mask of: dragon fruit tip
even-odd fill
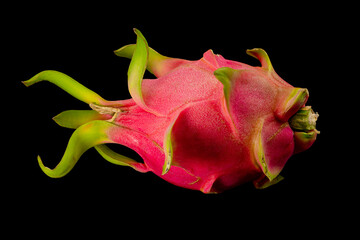
[[[312,107],[310,106],[306,106],[302,108],[289,120],[289,121],[291,128],[298,131],[302,131],[306,132],[311,131],[316,131],[318,135],[320,133],[316,128],[316,124],[319,117],[319,113],[313,111]]]

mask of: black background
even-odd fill
[[[332,83],[338,78],[336,71],[342,63],[352,64],[345,56],[339,55],[340,49],[351,45],[337,42],[335,38],[349,39],[348,33],[334,17],[339,13],[335,8],[311,7],[300,8],[285,5],[286,9],[274,11],[258,5],[234,8],[224,4],[207,9],[194,9],[190,6],[176,12],[177,6],[148,11],[146,6],[122,7],[112,6],[101,8],[96,5],[76,7],[59,4],[29,11],[14,25],[5,26],[7,42],[3,47],[9,54],[3,71],[10,74],[7,80],[15,91],[11,98],[3,96],[3,103],[8,109],[3,113],[6,117],[3,131],[10,130],[12,134],[3,133],[11,146],[4,145],[3,153],[12,152],[6,161],[11,166],[3,169],[4,197],[13,211],[11,223],[27,222],[36,216],[40,225],[56,229],[60,226],[56,221],[62,217],[72,222],[65,224],[71,226],[85,220],[94,224],[105,222],[110,224],[112,230],[127,229],[128,225],[144,227],[155,221],[158,227],[150,229],[152,233],[160,235],[166,229],[199,230],[204,233],[225,232],[231,229],[243,234],[242,221],[251,226],[268,226],[275,223],[279,231],[285,223],[301,232],[316,229],[320,234],[323,230],[318,223],[335,223],[339,220],[338,213],[351,213],[353,209],[347,208],[353,199],[348,195],[341,177],[345,163],[339,163],[339,147],[334,139],[340,132],[332,128],[335,119],[332,104],[340,98],[338,85]],[[127,88],[127,71],[129,60],[114,56],[113,51],[127,44],[135,43],[134,26],[142,31],[150,46],[164,55],[192,60],[200,59],[205,51],[210,49],[226,58],[259,66],[258,61],[245,54],[246,49],[260,47],[266,50],[276,71],[281,77],[294,86],[308,88],[310,95],[308,103],[320,114],[317,127],[321,132],[315,144],[307,151],[291,157],[281,174],[286,179],[268,189],[257,190],[249,183],[216,195],[206,195],[200,192],[179,188],[168,183],[151,173],[141,174],[129,168],[112,165],[104,160],[92,149],[88,150],[69,174],[61,179],[49,179],[38,167],[36,156],[40,155],[47,166],[54,167],[61,158],[73,130],[61,128],[50,119],[66,109],[88,109],[87,105],[75,99],[54,85],[44,82],[27,88],[20,83],[43,70],[57,70],[67,74],[110,101],[130,98]],[[138,159],[136,153],[121,147],[122,153]],[[199,229],[200,222],[206,224]]]

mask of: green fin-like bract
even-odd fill
[[[172,58],[165,56],[162,55],[150,47],[148,46],[148,59],[146,69],[157,77],[161,77],[165,75],[170,71],[174,69],[184,63],[189,62],[189,61],[181,59],[176,58]],[[117,55],[117,56],[132,59],[135,50],[137,45],[135,44],[132,44],[124,46],[123,47],[113,52]]]
[[[45,167],[40,157],[38,155],[38,161],[40,166],[44,173],[50,177],[55,178],[59,178],[65,176],[74,167],[76,163],[84,152],[90,148],[100,144],[109,143],[113,142],[109,138],[107,134],[107,130],[114,125],[106,121],[96,120],[83,125],[75,130],[71,137],[69,141],[65,152],[61,160],[57,166],[53,169]]]
[[[104,115],[100,114],[96,111],[92,110],[68,110],[61,113],[54,117],[53,118],[54,121],[59,125],[63,127],[74,129],[75,129],[88,122],[96,120],[102,120],[109,119]]]
[[[258,59],[260,62],[263,68],[267,69],[269,71],[274,71],[274,70],[269,57],[265,50],[264,50],[260,48],[253,48],[255,49],[248,50],[245,52],[249,55]]]
[[[138,162],[130,158],[117,153],[112,150],[104,144],[99,145],[94,147],[103,158],[111,163],[122,166],[128,166],[140,172],[145,172],[149,171],[149,170],[146,165],[142,163],[138,163]]]
[[[48,81],[56,85],[61,88],[68,93],[79,100],[89,104],[92,103],[102,104],[107,101],[100,96],[98,94],[87,88],[69,76],[63,73],[57,71],[51,70],[46,70],[39,73],[27,81],[23,81],[24,86],[30,86],[41,81]]]

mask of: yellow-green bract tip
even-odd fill
[[[98,103],[98,104],[106,102],[103,98],[96,93],[89,89],[84,86],[69,76],[63,73],[57,71],[51,70],[46,70],[37,74],[27,81],[23,81],[24,86],[30,86],[36,83],[43,81],[47,81],[52,83],[56,85],[74,97],[84,102],[88,103]]]

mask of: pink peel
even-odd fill
[[[149,47],[145,38],[136,28],[137,43],[125,46],[115,51],[116,55],[131,59],[128,75],[128,85],[132,99],[109,102],[66,75],[55,71],[43,71],[24,83],[27,86],[45,80],[54,83],[75,97],[89,104],[93,110],[66,111],[53,118],[61,126],[76,129],[61,161],[54,169],[46,168],[39,157],[39,163],[43,171],[51,177],[61,177],[69,173],[83,152],[92,146],[108,161],[118,165],[131,167],[140,172],[152,172],[174,185],[207,193],[220,192],[252,180],[256,188],[265,188],[282,180],[280,173],[287,161],[293,154],[308,149],[314,142],[318,133],[315,126],[318,115],[305,105],[310,93],[304,88],[295,88],[286,82],[277,75],[266,52],[258,47],[246,52],[260,61],[262,67],[255,67],[242,63],[226,59],[208,50],[200,60],[192,61],[165,57]],[[135,150],[143,159],[143,164],[113,151],[104,144],[108,143],[120,144]],[[146,69],[155,75],[158,79],[142,79]]]

